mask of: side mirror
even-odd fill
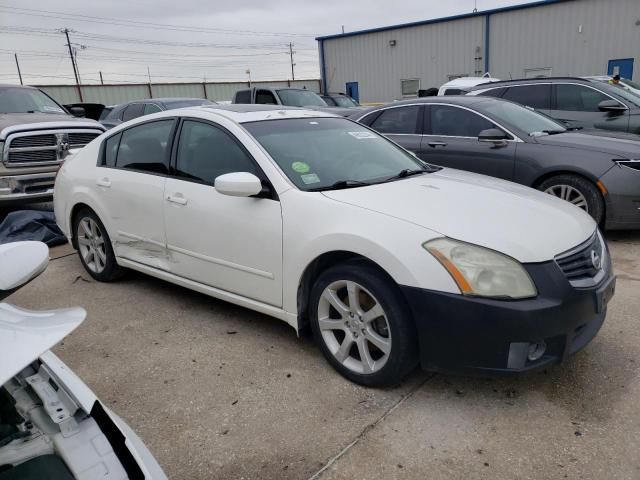
[[[79,107],[75,106],[77,107],[71,107],[69,110],[71,114],[75,117],[85,117],[86,113],[84,108],[83,107]]]
[[[627,107],[618,102],[614,100],[604,100],[598,104],[598,109],[603,112],[622,112],[628,110]]]
[[[32,241],[21,241],[0,245],[0,283],[0,301],[8,296],[15,290],[29,282],[35,278],[46,269],[49,259],[49,250],[46,244],[42,242]]]
[[[215,180],[214,187],[220,194],[239,197],[248,197],[258,195],[262,190],[262,184],[259,178],[253,174],[246,172],[234,172],[218,176]]]
[[[485,142],[502,143],[509,139],[509,136],[503,131],[499,129],[487,129],[480,132],[477,139],[481,142]]]

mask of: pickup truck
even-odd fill
[[[294,88],[280,88],[255,87],[248,89],[240,90],[236,92],[232,103],[237,104],[256,104],[279,105],[294,107],[300,107],[332,113],[346,117],[358,112],[359,107],[351,108],[333,107],[328,105],[318,94],[309,90]]]
[[[52,198],[55,179],[57,171],[66,158],[104,132],[105,128],[96,121],[79,117],[84,115],[84,109],[77,107],[67,110],[38,88],[12,85],[0,85],[0,205],[11,203],[25,203],[33,201],[47,201]]]

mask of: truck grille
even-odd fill
[[[566,277],[571,281],[576,281],[594,278],[603,269],[605,251],[604,246],[597,232],[593,237],[583,244],[555,258],[556,262]]]
[[[70,148],[81,148],[100,135],[103,131],[96,129],[74,129],[72,130],[54,130],[31,132],[20,132],[9,135],[6,141],[3,156],[4,163],[8,167],[26,166],[61,163],[67,155]]]

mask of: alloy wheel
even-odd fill
[[[387,362],[391,349],[391,332],[385,311],[373,294],[354,281],[340,280],[327,285],[318,302],[318,324],[323,341],[336,360],[351,371],[362,374],[369,374],[379,371]]]
[[[550,194],[581,208],[589,214],[589,209],[586,197],[577,189],[569,185],[563,184],[551,186],[544,191],[545,193]]]
[[[105,270],[107,260],[107,256],[104,238],[99,226],[94,220],[88,217],[84,217],[78,224],[77,241],[81,257],[87,267],[93,272],[98,274]]]

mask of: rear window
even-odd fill
[[[551,84],[536,84],[534,85],[530,85],[509,87],[502,98],[536,109],[544,109],[549,110],[551,107]]]
[[[240,104],[250,104],[251,102],[251,91],[249,90],[245,90],[241,91],[237,91],[235,98],[235,103]]]

